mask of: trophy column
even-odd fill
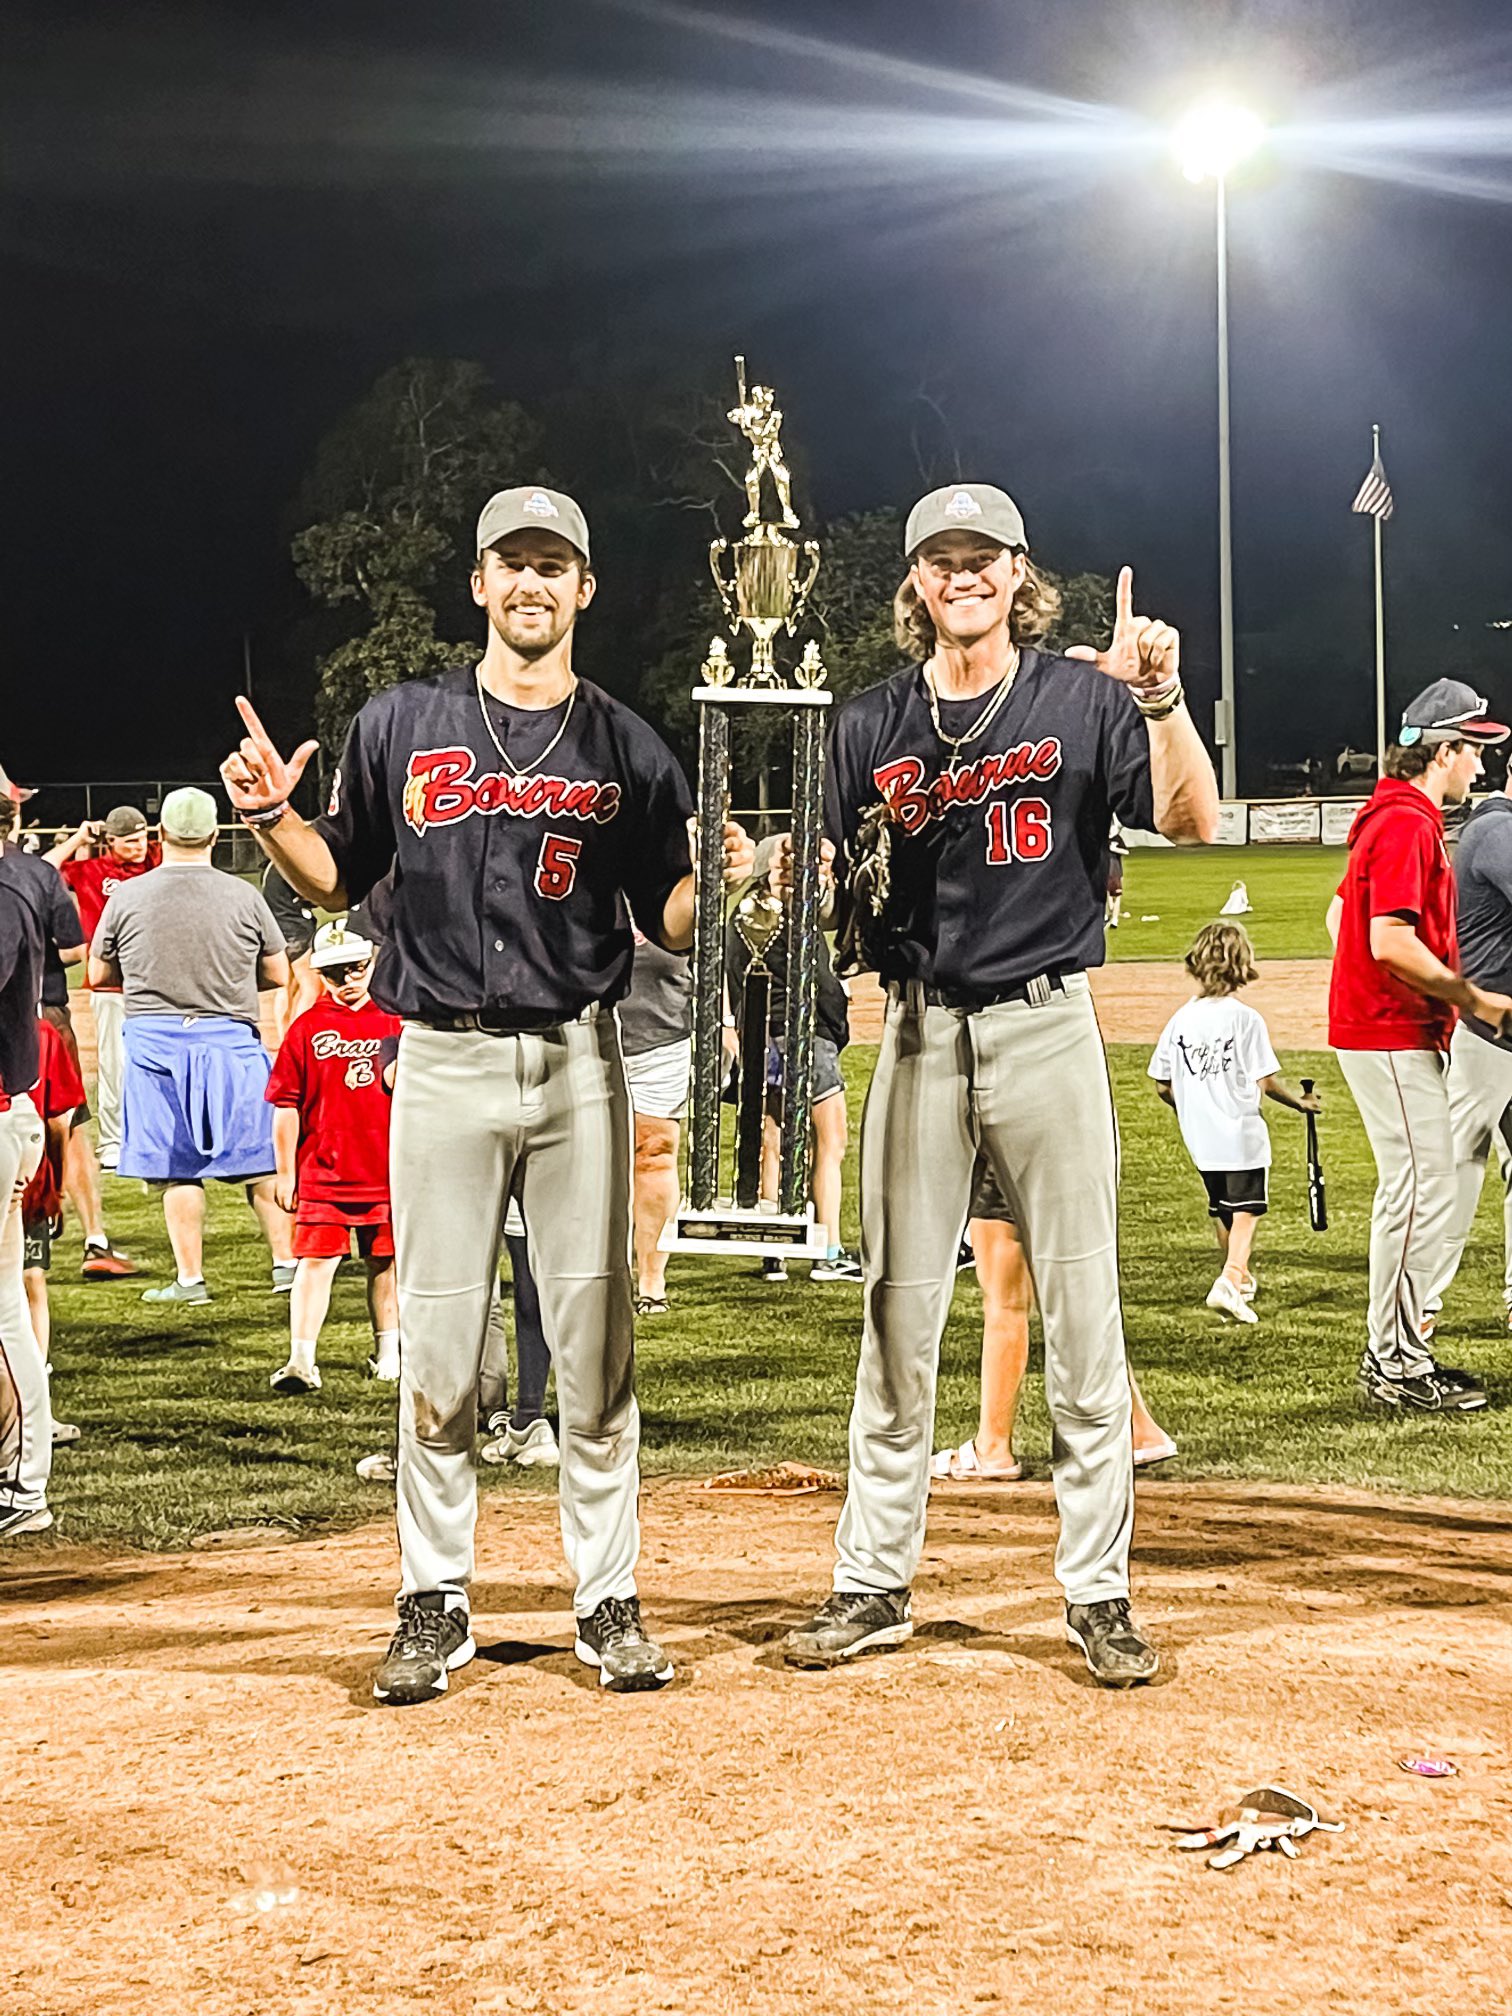
[[[739,677],[724,640],[715,638],[692,696],[699,709],[698,855],[694,934],[693,1075],[689,1121],[688,1195],[662,1245],[675,1251],[824,1256],[827,1242],[810,1206],[810,1139],[818,952],[824,720],[831,701],[817,644],[809,643],[789,682],[776,665],[775,640],[797,624],[818,571],[818,546],[788,536],[799,528],[780,442],[781,415],[769,386],[746,387],[743,360],[737,360],[740,402],[729,416],[751,444],[744,537],[713,542],[710,562],[736,636],[749,642],[749,668]],[[778,710],[791,727],[792,779],[789,828],[793,853],[792,893],[785,908],[769,890],[752,888],[736,906],[733,923],[752,960],[736,1006],[743,1034],[735,1069],[737,1118],[732,1171],[725,1194],[721,1092],[727,1071],[723,1037],[728,899],[722,880],[721,829],[728,815],[732,742],[749,709]],[[762,1136],[766,1122],[772,969],[767,956],[781,931],[787,959],[778,1198],[763,1208],[759,1193]],[[763,492],[776,490],[776,517],[762,515]]]

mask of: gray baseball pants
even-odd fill
[[[401,1037],[390,1141],[391,1191],[402,1334],[397,1485],[403,1593],[465,1590],[474,1563],[476,1399],[507,1199],[518,1175],[530,1255],[555,1366],[560,1426],[560,1515],[578,1615],[588,1615],[607,1597],[632,1597],[638,1548],[639,1416],[633,1393],[633,1313],[630,1265],[631,1116],[614,1016],[590,1010],[582,1019],[537,1033],[501,1036],[407,1025]]]
[[[117,1165],[122,1137],[123,1090],[125,1071],[124,1044],[124,994],[118,991],[91,990],[89,996],[96,1036],[97,1073],[95,1108],[98,1154],[102,1167],[113,1171]]]
[[[1421,1376],[1433,1368],[1433,1359],[1422,1333],[1432,1289],[1440,1271],[1454,1218],[1456,1198],[1455,1154],[1446,1081],[1447,1057],[1436,1050],[1338,1050],[1337,1057],[1364,1124],[1379,1174],[1372,1211],[1369,1263],[1368,1346],[1380,1369],[1397,1378]]]
[[[24,1240],[21,1204],[11,1201],[16,1183],[30,1178],[40,1162],[45,1128],[29,1095],[14,1097],[8,1110],[0,1114],[0,1372],[11,1389],[0,1412],[6,1424],[0,1443],[0,1510],[35,1510],[45,1506],[52,1454],[52,1422],[46,1362],[32,1327],[23,1280]]]
[[[1455,1162],[1456,1195],[1453,1215],[1430,1297],[1430,1309],[1438,1309],[1457,1273],[1476,1216],[1488,1157],[1495,1144],[1507,1149],[1512,1142],[1512,1049],[1479,1037],[1462,1022],[1455,1026],[1451,1044],[1447,1089]]]
[[[865,1319],[850,1433],[848,1491],[837,1534],[837,1591],[898,1589],[912,1583],[924,1539],[940,1341],[948,1314],[978,1147],[998,1180],[1026,1246],[1042,1314],[1060,1532],[1055,1568],[1069,1602],[1126,1597],[1134,1502],[1130,1397],[1118,1278],[1116,1121],[1104,1053],[1085,974],[1073,976],[1039,1003],[1011,1002],[969,1013],[924,1004],[920,987],[890,990],[883,1040],[863,1119],[860,1168]]]

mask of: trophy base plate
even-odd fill
[[[766,1257],[779,1254],[789,1257],[816,1260],[824,1258],[828,1250],[824,1229],[810,1214],[792,1215],[740,1208],[725,1199],[700,1212],[685,1202],[663,1232],[659,1249],[671,1253]]]

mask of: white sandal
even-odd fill
[[[931,1460],[930,1471],[932,1481],[973,1485],[993,1485],[1013,1483],[1022,1480],[1023,1467],[1016,1459],[1010,1467],[987,1469],[980,1464],[973,1439],[969,1439],[957,1449],[947,1448],[937,1452]]]

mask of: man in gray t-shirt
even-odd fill
[[[115,890],[105,905],[90,951],[91,986],[119,986],[124,992],[125,1073],[119,1175],[140,1177],[163,1188],[165,1220],[178,1272],[174,1283],[145,1293],[147,1302],[201,1304],[211,1299],[203,1274],[204,1181],[242,1181],[270,1245],[275,1292],[288,1292],[294,1273],[291,1223],[274,1198],[271,1110],[263,1098],[271,1067],[259,1033],[258,990],[286,986],[289,968],[282,935],[259,891],[212,866],[218,812],[209,794],[187,787],[168,794],[161,811],[163,866]]]
[[[1512,1041],[1498,1037],[1489,1026],[1462,1014],[1452,1033],[1447,1087],[1456,1169],[1456,1208],[1427,1307],[1435,1317],[1456,1274],[1477,1211],[1487,1159],[1494,1145],[1504,1168],[1512,1148]],[[1464,976],[1489,992],[1512,992],[1512,796],[1505,790],[1490,794],[1463,822],[1455,855],[1459,965]],[[1508,1279],[1512,1281],[1512,1235],[1509,1231]],[[1509,1292],[1509,1322],[1512,1318],[1512,1296]]]

